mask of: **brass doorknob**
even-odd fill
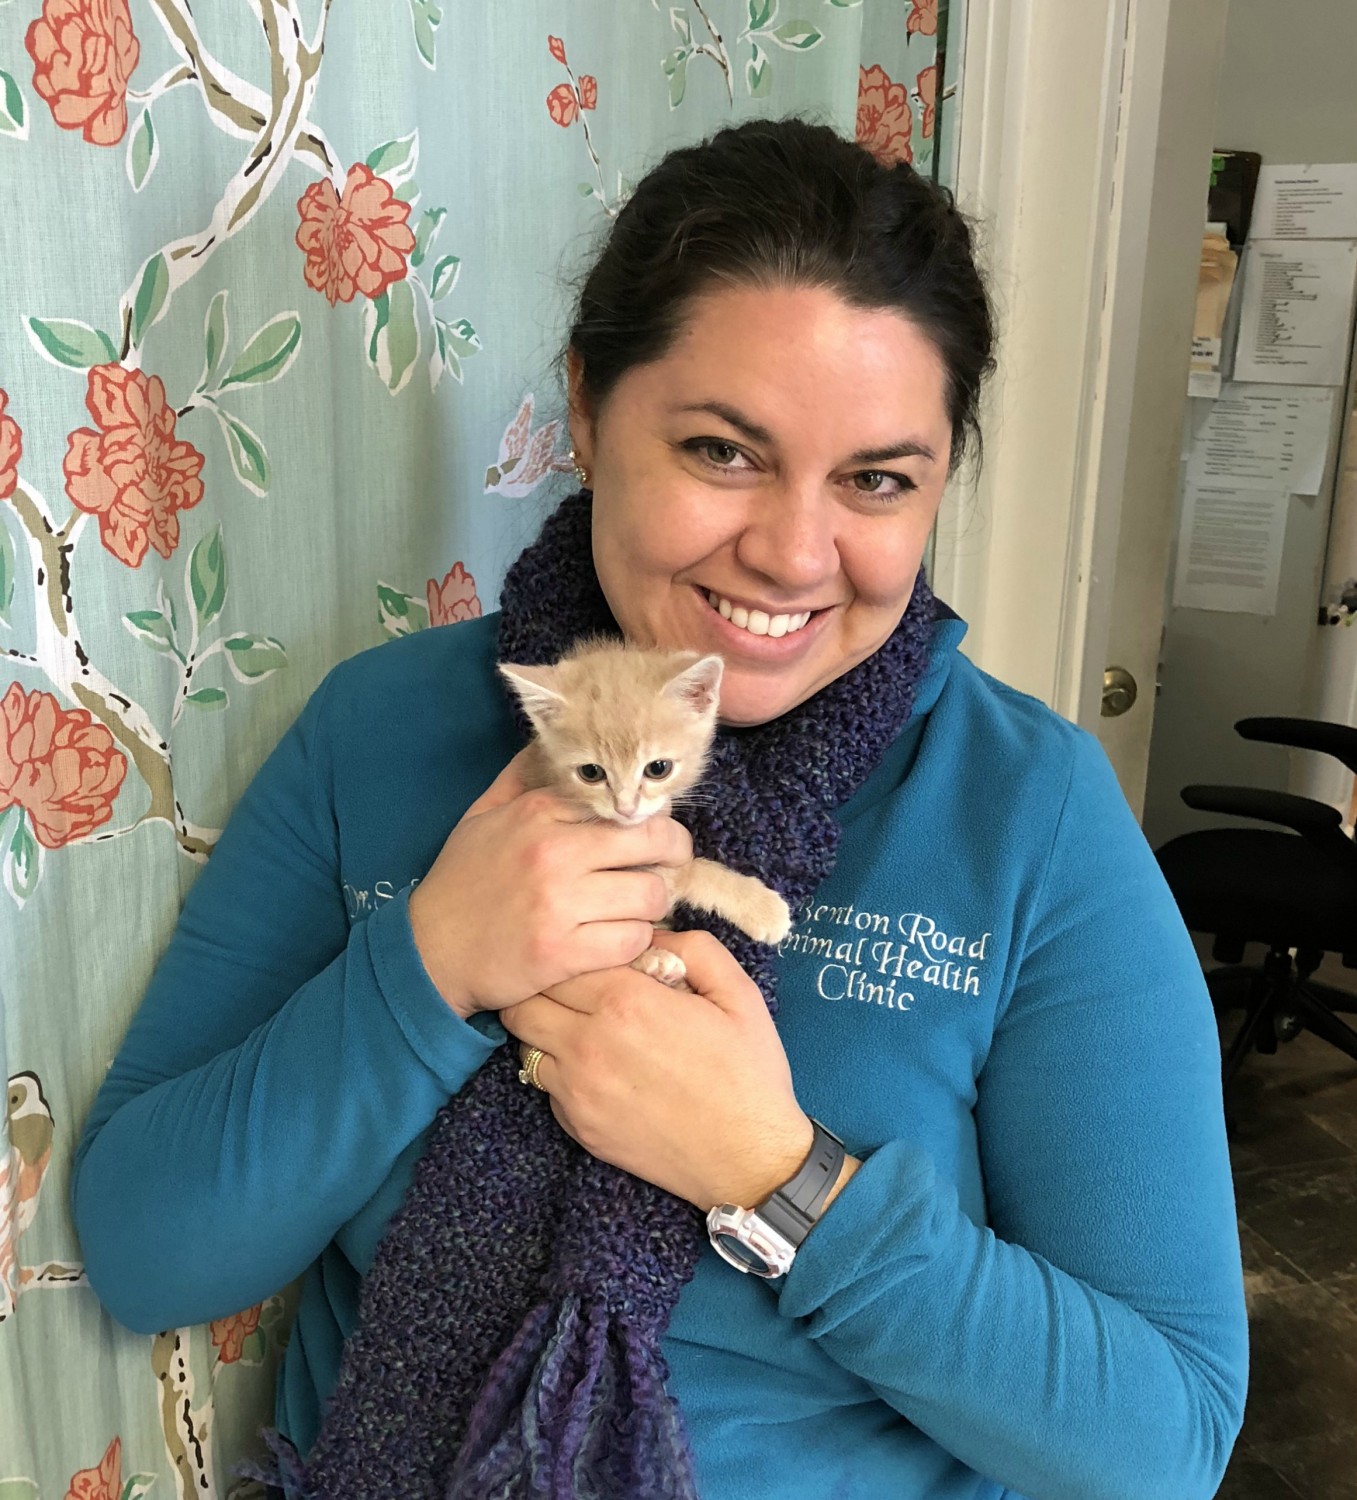
[[[1138,694],[1137,684],[1133,676],[1122,667],[1110,666],[1104,672],[1101,706],[1101,717],[1114,717],[1122,715],[1134,705]]]

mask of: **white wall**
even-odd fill
[[[1341,779],[1331,770],[1317,781],[1312,757],[1292,757],[1287,751],[1245,741],[1232,730],[1235,720],[1252,715],[1332,716],[1334,669],[1357,689],[1357,627],[1321,629],[1316,622],[1342,413],[1335,407],[1329,464],[1319,497],[1291,497],[1277,609],[1274,617],[1169,609],[1149,766],[1143,826],[1151,844],[1221,820],[1188,811],[1177,795],[1185,783],[1217,781],[1336,796]],[[1231,0],[1217,103],[1217,147],[1260,152],[1265,163],[1337,162],[1357,160],[1357,0]]]

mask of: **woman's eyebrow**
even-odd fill
[[[772,436],[765,428],[745,417],[725,402],[711,400],[682,405],[674,409],[677,413],[710,412],[742,432],[752,441],[772,446]],[[848,457],[846,463],[867,465],[911,456],[921,456],[931,461],[935,461],[935,453],[926,444],[914,439],[907,439],[889,446],[859,450]]]

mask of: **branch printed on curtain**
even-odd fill
[[[601,164],[585,114],[597,108],[598,84],[594,75],[582,74],[577,79],[567,60],[564,42],[558,36],[548,35],[548,47],[551,54],[567,71],[570,81],[556,85],[546,96],[547,110],[552,121],[562,128],[568,128],[578,119],[597,179],[597,185],[586,182],[577,185],[581,196],[595,198],[611,220],[616,217],[631,191],[631,185],[618,173],[616,198],[610,202],[607,195]]]
[[[783,19],[779,0],[747,0],[747,25],[736,38],[736,44],[749,41],[750,53],[743,70],[744,85],[750,98],[767,98],[772,91],[773,77],[770,47],[795,52],[806,52],[824,41],[824,34],[813,22],[794,16]],[[664,57],[660,66],[668,84],[670,109],[677,109],[686,94],[688,63],[695,57],[709,57],[721,71],[729,103],[734,104],[734,65],[724,39],[709,15],[710,0],[689,0],[706,34],[697,34],[688,7],[680,5],[669,8],[669,22],[682,44]],[[863,0],[826,0],[837,9],[856,8]]]

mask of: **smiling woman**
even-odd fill
[[[91,1282],[119,1318],[147,1331],[230,1315],[306,1271],[279,1392],[273,1477],[293,1497],[818,1500],[830,1495],[907,1500],[1208,1500],[1242,1421],[1247,1339],[1213,1018],[1191,941],[1096,740],[975,668],[957,649],[966,627],[930,590],[919,562],[947,480],[972,442],[995,334],[967,223],[945,191],[816,124],[756,119],[666,156],[634,191],[583,285],[562,364],[579,481],[508,573],[499,614],[401,638],[335,669],[253,783],[199,880],[76,1155],[74,1206]],[[548,669],[597,636],[705,661],[722,722],[692,798],[638,820],[639,798],[592,822],[578,808],[601,766],[579,745],[574,804],[522,774],[526,724],[506,702],[497,662],[540,689]],[[797,920],[777,946],[680,904],[664,932],[670,878],[698,857],[772,888]],[[571,681],[605,730],[629,710],[623,691],[590,677]],[[653,945],[677,955],[692,990],[676,992],[628,965]],[[215,1248],[191,1258],[154,1230],[169,1203]],[[632,759],[662,786],[672,747],[649,744]],[[385,883],[392,899],[346,913],[342,892]],[[193,1061],[178,1051],[185,995],[194,1000]]]

